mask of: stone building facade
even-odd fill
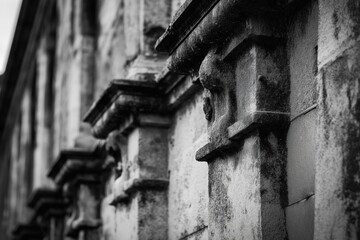
[[[360,239],[360,150],[359,80],[360,68],[360,2],[356,0],[79,0],[23,0],[6,69],[0,84],[0,156],[0,216],[1,222],[0,239],[60,240],[65,239],[94,240],[136,239],[140,240],[267,239]]]

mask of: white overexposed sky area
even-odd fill
[[[10,48],[12,43],[13,36],[16,24],[21,3],[21,0],[0,0],[0,74],[2,74],[5,70],[6,65]]]

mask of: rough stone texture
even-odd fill
[[[166,130],[151,128],[140,128],[135,130],[130,134],[128,142],[128,162],[127,167],[125,171],[129,171],[128,172],[129,179],[136,178],[152,179],[161,178],[167,178],[167,134]]]
[[[261,239],[262,235],[260,226],[261,216],[260,175],[259,169],[260,165],[258,158],[258,145],[257,138],[254,136],[245,141],[241,152],[234,155],[224,157],[211,162],[209,166],[209,239]],[[250,189],[248,186],[252,186]]]
[[[317,57],[318,51],[317,47],[318,25],[318,5],[316,1],[311,1],[300,8],[298,12],[291,17],[291,21],[288,28],[288,35],[289,35],[287,48],[288,52],[290,71],[290,82],[291,80],[290,89],[291,92],[290,97],[290,105],[291,115],[294,117],[317,102],[317,97],[316,78],[318,70],[317,69]]]
[[[359,235],[356,229],[358,229],[359,210],[358,161],[358,143],[359,135],[357,130],[359,126],[359,116],[357,110],[358,100],[357,93],[358,89],[359,61],[360,48],[356,46],[346,51],[334,61],[324,66],[321,70],[319,78],[319,83],[322,87],[321,91],[320,106],[319,130],[318,145],[318,160],[316,166],[317,175],[316,178],[316,223],[316,239],[324,239],[334,236],[334,238],[356,239]]]
[[[278,147],[279,140],[272,132],[261,136],[261,141],[257,132],[247,138],[239,150],[232,154],[228,153],[224,153],[223,157],[217,159],[209,163],[209,209],[210,239],[286,239],[284,212],[282,208],[283,202],[284,190],[281,184],[283,180],[284,162],[282,149]]]
[[[197,94],[195,98],[189,101],[184,107],[180,108],[174,118],[174,122],[169,132],[169,191],[169,234],[168,239],[174,240],[179,239],[206,239],[208,222],[208,187],[207,164],[195,161],[195,153],[198,148],[207,142],[206,125],[202,110],[202,99],[200,94]]]
[[[360,6],[358,1],[345,0],[341,1],[319,1],[319,52],[318,61],[320,66],[318,79],[319,91],[319,110],[318,125],[316,174],[315,225],[315,239],[359,239],[359,220],[360,216],[359,209],[359,166],[358,162],[359,156],[359,118],[358,105],[359,94],[358,90],[360,69],[360,50],[359,35],[360,29],[359,12]]]

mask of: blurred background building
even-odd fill
[[[0,78],[0,239],[60,240],[65,239],[93,240],[138,239],[200,239],[358,239],[360,235],[360,114],[359,110],[360,42],[360,2],[356,0],[87,0],[23,0],[21,6],[5,72]]]

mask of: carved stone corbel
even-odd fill
[[[33,192],[29,199],[28,206],[34,210],[34,218],[36,221],[38,223],[46,229],[47,239],[52,240],[63,240],[63,231],[64,227],[63,223],[66,212],[67,202],[60,189],[46,188],[39,188]]]
[[[103,143],[101,142],[91,150],[85,149],[71,149],[61,151],[59,156],[49,173],[48,176],[53,179],[58,186],[62,187],[64,193],[69,200],[69,205],[68,205],[65,229],[65,235],[72,237],[78,237],[80,233],[85,236],[85,239],[98,238],[100,233],[98,228],[101,224],[100,215],[100,204],[103,186],[102,175],[107,172],[105,161],[104,148]]]
[[[204,156],[211,155],[211,153],[220,149],[228,148],[231,144],[227,136],[227,128],[233,123],[234,123],[237,111],[236,96],[236,82],[234,70],[234,67],[223,61],[220,55],[215,52],[217,51],[211,50],[207,55],[200,65],[199,74],[199,78],[201,83],[204,88],[203,99],[204,97],[204,103],[203,108],[208,124],[209,143],[199,150],[196,155],[196,160],[203,160]]]

